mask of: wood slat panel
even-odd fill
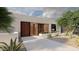
[[[49,25],[48,24],[44,24],[44,32],[49,32]]]
[[[30,23],[28,22],[21,22],[21,35],[22,37],[29,36],[30,36]]]

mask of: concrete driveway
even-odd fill
[[[55,41],[47,39],[35,39],[31,40],[24,40],[23,43],[25,47],[25,49],[26,47],[28,51],[79,51],[79,49],[71,46],[69,46],[65,44]]]

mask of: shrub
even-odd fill
[[[48,34],[48,38],[52,38],[52,35],[50,34]]]

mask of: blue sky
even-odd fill
[[[59,17],[65,12],[69,10],[78,10],[79,8],[75,7],[10,7],[7,9],[12,10],[18,12],[23,13],[30,16],[33,16],[46,17],[55,19]]]
[[[30,7],[32,8],[20,7],[11,7],[8,9],[15,11],[22,13],[25,13],[27,15],[37,16],[41,16],[43,12],[43,8],[36,8]]]

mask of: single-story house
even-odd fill
[[[40,17],[32,16],[28,16],[26,15],[13,12],[12,16],[14,20],[13,24],[11,25],[14,27],[14,31],[19,33],[21,36],[22,37],[30,36],[37,35],[40,33],[44,33],[56,31],[60,31],[59,27],[57,25],[55,20],[51,18]]]
[[[14,20],[12,24],[12,25],[14,28],[13,27],[13,32],[11,33],[0,33],[0,43],[1,41],[8,42],[9,42],[11,38],[15,39],[14,38],[19,36],[19,34],[21,38],[22,37],[33,36],[34,34],[34,36],[39,34],[40,33],[46,33],[44,32],[48,33],[47,32],[59,31],[60,33],[60,29],[57,25],[55,20],[51,18],[40,17],[30,16],[29,16],[15,12],[12,12],[12,15],[10,16],[12,16]]]

